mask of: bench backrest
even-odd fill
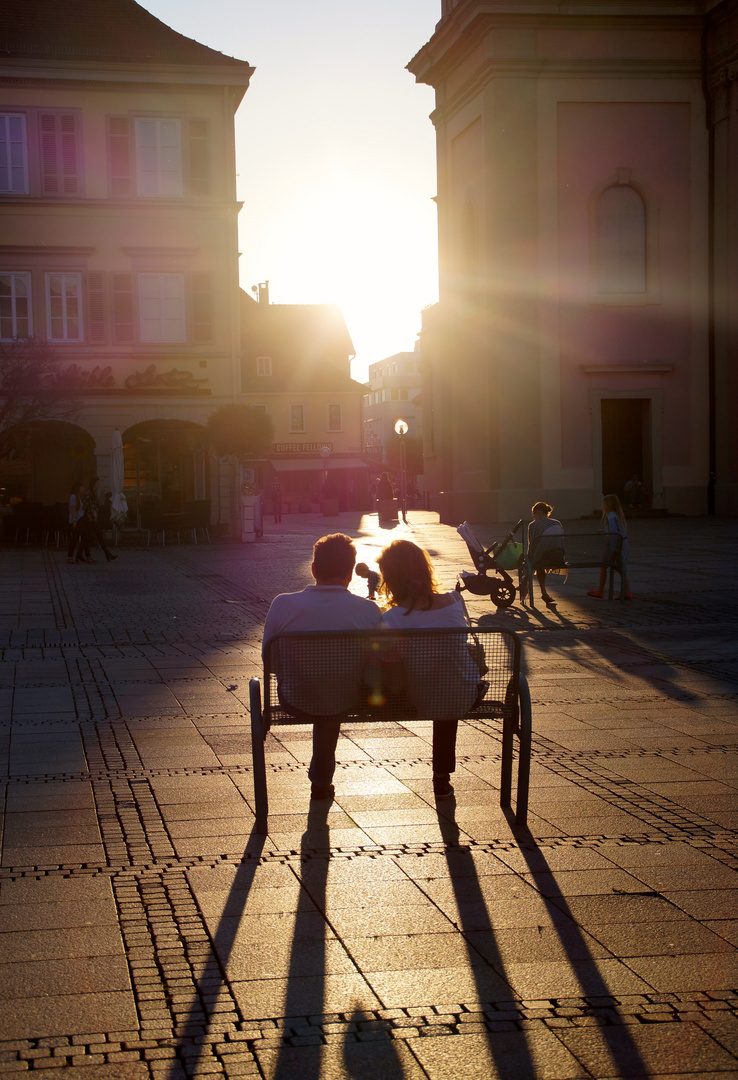
[[[564,537],[564,545],[567,564],[574,567],[580,565],[589,567],[600,565],[618,565],[620,561],[623,538],[618,534],[600,532],[593,533],[567,533]]]
[[[317,717],[338,717],[348,721],[460,719],[464,717],[517,719],[521,643],[512,631],[497,629],[475,629],[473,635],[464,628],[408,631],[296,632],[278,635],[266,644],[264,663],[264,713],[268,725],[312,722]]]

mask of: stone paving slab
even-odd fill
[[[732,566],[738,524],[709,518],[631,521],[633,603],[587,598],[592,574],[581,570],[549,584],[558,606],[496,610],[483,598],[468,597],[472,619],[520,632],[535,708],[530,830],[516,829],[499,807],[500,732],[491,722],[461,724],[455,805],[436,810],[430,785],[429,724],[356,726],[341,733],[334,805],[312,811],[306,774],[310,732],[276,728],[267,740],[271,816],[269,838],[254,835],[247,682],[259,669],[261,626],[272,595],[307,583],[312,542],[337,527],[355,536],[360,557],[371,564],[388,540],[405,535],[428,547],[445,588],[470,564],[464,543],[432,514],[414,512],[409,525],[380,530],[375,517],[299,515],[272,526],[259,544],[124,548],[115,564],[68,568],[63,550],[0,547],[0,773],[3,839],[0,873],[0,1076],[30,1071],[116,1080],[203,1075],[320,1078],[512,1078],[738,1076],[738,712],[737,590]],[[684,567],[684,550],[708,552],[703,565]],[[487,544],[508,528],[476,528]],[[566,522],[566,531],[592,531],[592,522]]]

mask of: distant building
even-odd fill
[[[369,366],[368,381],[365,385],[363,414],[364,446],[368,455],[381,463],[386,461],[386,448],[395,436],[394,431],[396,421],[401,418],[408,422],[408,436],[421,436],[420,396],[421,392],[421,351],[416,347],[415,352],[401,352]]]
[[[3,340],[34,335],[52,342],[84,404],[75,424],[42,424],[20,458],[0,463],[0,482],[8,497],[50,503],[66,501],[72,481],[95,471],[108,482],[112,433],[118,427],[125,443],[125,490],[134,516],[137,497],[175,511],[194,500],[219,500],[218,463],[208,454],[204,424],[216,406],[238,399],[240,371],[238,259],[233,117],[254,69],[174,32],[131,0],[4,0],[0,12],[0,330]]]
[[[361,413],[363,386],[350,377],[350,360],[356,353],[340,309],[334,305],[269,304],[267,291],[262,286],[259,303],[241,292],[242,332],[241,387],[245,404],[263,407],[275,424],[274,442],[267,460],[259,465],[259,486],[266,491],[274,477],[282,484],[286,512],[318,509],[326,484],[339,499],[340,509],[363,509],[368,505],[367,482],[368,469],[361,452]]]
[[[440,300],[424,314],[422,337],[427,488],[445,520],[514,520],[542,496],[564,517],[599,510],[603,493],[620,492],[633,472],[641,477],[654,507],[682,513],[738,513],[738,320],[738,122],[738,2],[625,5],[608,1],[532,5],[518,0],[444,0],[435,33],[408,66],[418,80],[436,88]]]

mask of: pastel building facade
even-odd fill
[[[234,116],[254,69],[175,33],[131,0],[77,0],[72,9],[49,0],[8,0],[0,10],[0,329],[3,340],[32,335],[51,342],[82,406],[73,422],[41,425],[20,457],[0,463],[0,484],[17,499],[48,503],[66,500],[70,483],[96,471],[108,483],[112,437],[117,427],[125,446],[125,490],[133,510],[137,499],[155,500],[173,511],[194,500],[230,499],[230,482],[207,447],[204,424],[217,405],[240,399],[240,338]]]
[[[366,452],[380,463],[386,460],[386,447],[395,437],[395,423],[402,418],[408,423],[408,436],[419,436],[421,432],[421,415],[422,366],[420,350],[416,348],[413,352],[401,352],[369,365],[368,380],[365,385],[363,416],[364,445]]]
[[[264,409],[274,424],[274,440],[264,460],[257,465],[257,486],[268,494],[271,481],[278,480],[282,488],[285,512],[307,512],[319,509],[327,490],[342,510],[366,509],[368,502],[368,467],[361,452],[363,386],[351,378],[350,365],[355,350],[340,308],[329,304],[269,304],[268,285],[259,286],[259,303],[241,293],[242,329],[241,385],[244,403]]]
[[[738,511],[738,443],[730,419],[738,403],[735,354],[737,178],[735,4],[662,3],[629,7],[607,2],[535,5],[507,0],[445,0],[434,36],[408,65],[413,74],[436,90],[440,299],[423,317],[425,485],[444,519],[514,519],[543,497],[564,517],[596,512],[604,493],[622,492],[625,482],[637,472],[653,508],[688,514]]]

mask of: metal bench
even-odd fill
[[[502,736],[500,806],[510,807],[513,770],[514,742],[517,737],[518,757],[515,824],[526,825],[527,815],[532,729],[531,702],[527,680],[521,670],[521,643],[516,634],[506,629],[474,629],[473,633],[465,629],[290,633],[271,638],[265,649],[263,684],[257,677],[250,680],[250,706],[257,833],[268,832],[268,795],[264,743],[270,727],[336,720],[351,726],[360,723],[405,723],[418,721],[466,719],[500,722]]]
[[[535,569],[554,570],[599,569],[605,566],[608,570],[608,599],[612,601],[614,594],[614,577],[616,570],[621,576],[620,599],[624,598],[625,592],[626,560],[622,551],[623,538],[619,534],[599,532],[595,533],[571,533],[567,532],[564,537],[565,559],[563,563],[548,562],[544,565],[533,569],[528,554],[525,555],[525,564],[529,585],[535,580]],[[534,608],[533,588],[529,587],[528,597],[530,606]]]

